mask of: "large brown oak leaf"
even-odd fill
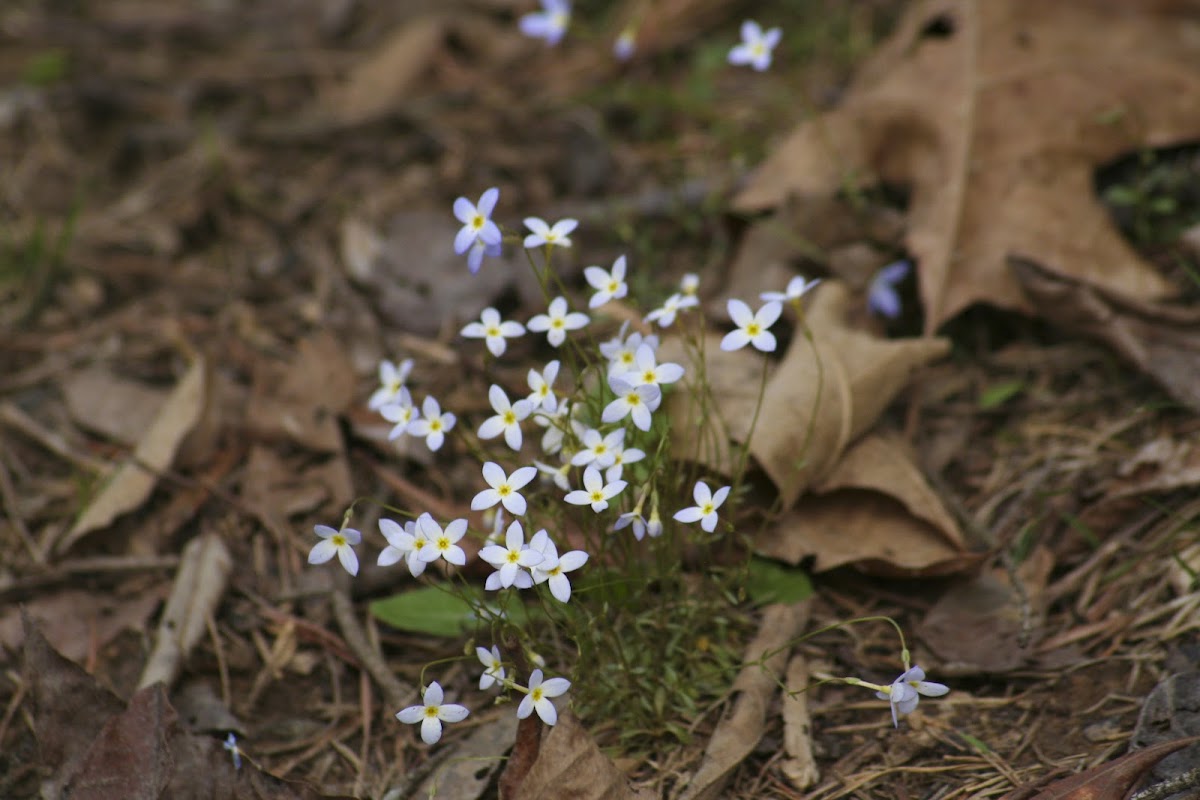
[[[1008,255],[1029,257],[1059,272],[1138,299],[1161,297],[1170,290],[1166,281],[1123,240],[1095,195],[1093,169],[1128,152],[1200,140],[1200,3],[1192,0],[926,0],[914,4],[892,37],[865,67],[840,108],[801,124],[766,161],[734,202],[738,210],[752,211],[774,206],[790,195],[825,194],[878,180],[911,187],[907,247],[918,263],[920,292],[929,332],[971,304],[985,302],[1009,309],[1030,309],[1006,263]]]

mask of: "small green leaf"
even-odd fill
[[[757,557],[753,557],[749,566],[749,574],[746,589],[751,599],[757,604],[776,603],[795,603],[808,598],[814,590],[808,575],[804,570],[784,565],[776,561]]]
[[[1023,392],[1027,386],[1020,380],[1012,380],[994,384],[984,389],[980,396],[978,401],[980,408],[985,410],[997,408],[1013,397]]]
[[[967,733],[959,732],[959,735],[973,748],[982,755],[988,755],[993,752],[988,745],[981,740]]]
[[[442,588],[430,586],[415,589],[372,602],[369,607],[371,613],[378,619],[395,628],[406,631],[444,637],[456,637],[474,628],[477,622],[486,616],[478,614],[476,610],[485,601],[481,592],[473,592],[469,598],[450,592]],[[509,614],[509,621],[517,625],[523,625],[528,618],[525,608],[515,603]],[[485,608],[495,608],[489,603]]]

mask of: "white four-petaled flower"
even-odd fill
[[[890,700],[894,726],[898,728],[898,714],[909,714],[917,707],[920,695],[934,697],[943,696],[949,692],[949,688],[943,684],[925,681],[925,672],[918,666],[914,665],[897,678],[891,685],[876,693],[877,698]]]
[[[720,345],[722,350],[731,351],[741,349],[747,344],[751,344],[757,349],[764,352],[774,351],[776,347],[776,339],[769,329],[778,319],[782,311],[782,305],[778,302],[767,302],[755,314],[742,300],[730,299],[727,306],[731,318],[738,327],[724,336]]]
[[[680,522],[689,523],[699,520],[701,524],[701,528],[707,532],[713,532],[718,522],[717,509],[723,504],[729,493],[731,487],[725,486],[713,493],[704,481],[697,481],[694,487],[693,494],[696,506],[685,508],[674,514],[674,519]]]
[[[373,393],[368,402],[368,407],[372,410],[377,410],[396,400],[400,391],[404,386],[413,366],[413,359],[405,359],[397,365],[387,359],[380,361],[379,370],[380,387]]]
[[[569,23],[571,11],[570,3],[566,0],[541,0],[543,11],[525,15],[520,18],[519,25],[521,32],[527,36],[545,40],[548,46],[552,46],[558,43],[564,35]]]
[[[626,259],[624,254],[615,260],[611,270],[605,270],[597,266],[589,266],[584,271],[585,280],[596,290],[589,302],[589,308],[596,308],[614,299],[622,298],[627,294],[628,288],[625,282],[626,266]]]
[[[647,324],[656,322],[663,328],[671,327],[677,314],[683,310],[698,305],[698,298],[694,295],[687,295],[676,293],[667,298],[663,305],[649,313],[644,320]]]
[[[483,338],[487,347],[492,354],[497,357],[501,356],[506,350],[506,339],[518,337],[525,333],[525,329],[521,324],[514,321],[503,321],[499,312],[494,308],[489,307],[481,311],[481,320],[468,323],[461,331],[461,335],[468,338]]]
[[[361,543],[361,533],[357,530],[346,528],[338,530],[326,525],[316,525],[313,530],[322,539],[312,549],[308,557],[308,564],[323,564],[337,555],[340,562],[349,574],[356,575],[358,570],[358,559],[352,547]]]
[[[492,255],[497,253],[502,239],[500,228],[490,218],[499,196],[499,188],[493,187],[486,190],[481,196],[477,204],[473,204],[465,197],[458,197],[453,206],[454,215],[464,224],[456,235],[454,245],[455,252],[460,255],[470,252],[468,256],[468,265],[472,273],[477,272],[484,255]]]
[[[498,570],[486,580],[485,589],[491,591],[515,585],[519,588],[528,588],[532,585],[532,576],[527,572],[521,572],[522,568],[528,569],[542,563],[545,557],[541,552],[531,549],[525,545],[522,524],[518,521],[513,521],[508,527],[504,545],[488,545],[480,550],[479,556]]]
[[[758,23],[749,19],[743,23],[741,30],[742,42],[732,48],[728,55],[729,63],[735,65],[748,65],[757,71],[764,71],[770,66],[772,51],[781,39],[781,28],[775,27],[764,32]]]
[[[490,651],[480,646],[476,646],[476,653],[485,670],[479,679],[479,690],[485,690],[504,680],[506,673],[503,665],[498,647],[493,645]]]
[[[598,513],[608,508],[608,500],[621,492],[626,487],[627,482],[623,480],[617,480],[606,483],[605,478],[596,464],[590,464],[583,474],[583,489],[575,490],[567,494],[564,500],[569,503],[576,505],[590,505],[593,510]]]
[[[494,462],[486,462],[482,467],[482,475],[491,488],[479,492],[472,500],[471,508],[476,511],[487,509],[499,503],[512,514],[519,516],[525,513],[527,506],[525,499],[519,490],[525,486],[537,476],[537,468],[530,466],[520,467],[510,475],[506,475],[502,467]]]
[[[626,430],[619,428],[604,436],[596,429],[589,429],[585,431],[581,440],[582,448],[571,459],[570,463],[575,466],[583,466],[594,463],[601,468],[606,468],[614,464],[615,454],[622,446]]]
[[[421,514],[416,521],[417,528],[424,540],[424,544],[416,551],[419,559],[428,563],[441,557],[448,563],[461,566],[466,563],[465,552],[457,543],[467,532],[467,520],[459,518],[448,523],[444,530],[428,512]]]
[[[630,415],[635,426],[643,431],[649,431],[651,424],[651,412],[656,410],[661,402],[662,392],[658,386],[650,384],[634,385],[622,376],[610,376],[609,381],[610,388],[618,396],[604,408],[601,419],[605,423],[614,423]]]
[[[542,218],[530,217],[524,220],[525,226],[532,232],[524,238],[524,248],[533,248],[547,245],[567,247],[571,247],[572,243],[569,235],[578,225],[578,221],[570,218],[560,220],[550,227]]]
[[[506,443],[513,451],[519,451],[522,443],[522,432],[519,424],[533,412],[533,405],[528,399],[520,399],[515,403],[511,403],[503,389],[494,383],[489,390],[489,399],[496,414],[483,422],[478,430],[478,436],[482,439],[491,439],[503,434]]]
[[[555,347],[559,346],[565,341],[566,331],[579,329],[587,325],[589,319],[586,314],[579,312],[570,312],[566,299],[560,296],[555,298],[549,305],[548,313],[536,315],[528,321],[527,326],[530,331],[539,332],[546,332],[548,342]]]
[[[558,405],[558,400],[553,388],[553,384],[559,372],[560,364],[559,360],[553,360],[540,372],[535,369],[530,369],[527,376],[528,385],[531,391],[526,399],[532,404],[535,411],[540,409],[550,414],[554,413]]]
[[[784,292],[767,291],[760,294],[760,299],[769,302],[790,302],[797,301],[822,282],[819,278],[808,282],[803,276],[796,276],[789,280]]]
[[[578,569],[586,563],[589,557],[586,552],[579,550],[570,551],[559,556],[556,547],[545,530],[539,530],[531,539],[529,547],[543,554],[544,560],[530,569],[535,584],[548,583],[552,595],[561,602],[568,603],[571,595],[571,584],[565,573]]]
[[[623,335],[629,323],[624,323],[620,331],[616,337],[599,345],[601,353],[609,362],[608,369],[608,375],[616,375],[633,369],[636,365],[636,352],[643,344],[656,351],[659,345],[658,336],[650,335],[643,337],[641,333],[633,332],[626,339]]]
[[[408,432],[412,423],[420,417],[414,406],[411,395],[406,387],[401,386],[394,399],[381,407],[379,411],[385,420],[393,422],[394,426],[388,436],[389,440],[393,440]]]
[[[517,715],[519,719],[524,719],[530,716],[535,710],[545,724],[552,726],[557,722],[557,713],[555,707],[549,698],[557,697],[567,692],[572,684],[565,678],[555,678],[543,681],[543,672],[539,669],[535,669],[530,676],[527,693],[519,705]]]
[[[422,403],[422,417],[409,423],[408,431],[412,436],[425,436],[427,445],[431,451],[438,451],[444,442],[445,433],[453,429],[456,423],[456,416],[449,412],[442,413],[438,401],[429,395]]]
[[[657,386],[676,382],[683,376],[684,370],[681,365],[671,362],[657,363],[654,349],[643,343],[637,350],[635,357],[635,363],[633,368],[622,374],[623,378],[636,386],[647,384]]]
[[[405,521],[403,528],[391,519],[380,519],[378,525],[388,544],[380,553],[377,562],[379,566],[390,566],[403,558],[413,577],[419,577],[424,571],[428,562],[419,557],[419,553],[428,542],[418,529],[414,520]]]
[[[444,704],[444,692],[435,680],[426,689],[423,695],[422,704],[406,708],[395,714],[398,720],[407,724],[421,723],[421,738],[427,745],[435,744],[440,738],[442,730],[442,722],[458,722],[469,716],[469,709],[459,704]]]

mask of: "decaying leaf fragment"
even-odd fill
[[[57,546],[58,552],[64,552],[85,535],[108,526],[119,516],[137,508],[147,499],[157,483],[157,472],[170,466],[181,443],[201,418],[208,400],[206,362],[198,358],[173,390],[139,441],[130,460],[117,469],[110,480],[88,506]]]
[[[779,206],[789,195],[832,195],[851,182],[881,181],[911,187],[907,249],[918,263],[919,286],[929,332],[976,301],[1027,311],[1028,305],[1004,260],[1020,253],[1067,275],[1146,301],[1169,292],[1169,284],[1125,242],[1094,193],[1093,169],[1128,152],[1200,140],[1200,48],[1194,4],[1074,0],[1068,3],[1039,0],[927,0],[913,4],[894,35],[863,69],[841,108],[804,123],[769,157],[734,203],[743,212]]]
[[[1036,311],[1060,327],[1105,343],[1137,368],[1152,377],[1174,400],[1200,411],[1200,309],[1165,305],[1136,299],[1051,270],[1029,259],[1015,257],[1010,259],[1012,270]]]

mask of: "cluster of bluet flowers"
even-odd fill
[[[661,538],[665,527],[660,511],[659,465],[669,462],[667,424],[654,427],[665,397],[686,374],[683,365],[660,359],[658,335],[698,305],[699,277],[687,274],[673,294],[643,317],[643,330],[632,330],[626,321],[614,337],[596,345],[584,333],[596,312],[629,296],[627,257],[621,255],[608,267],[588,266],[583,273],[589,292],[585,310],[573,305],[567,288],[549,279],[552,251],[571,247],[577,220],[523,219],[527,234],[512,238],[530,252],[543,251],[547,270],[537,274],[547,298],[546,309],[522,322],[505,318],[491,306],[460,330],[461,337],[480,340],[494,359],[503,358],[511,342],[532,333],[544,335],[548,345],[569,355],[528,370],[527,392],[492,383],[486,395],[493,413],[481,421],[470,439],[436,397],[425,396],[418,407],[408,386],[414,361],[381,361],[378,387],[367,404],[393,425],[388,438],[414,437],[436,453],[455,431],[481,460],[481,489],[472,497],[471,510],[493,516],[477,556],[493,569],[484,582],[484,592],[521,592],[543,585],[554,600],[567,605],[573,598],[572,578],[592,558],[586,550],[561,548],[549,531],[529,519],[550,500],[533,504],[525,497],[531,486],[560,494],[557,503],[592,511],[603,528],[616,533],[629,528],[636,542]],[[377,557],[379,567],[403,564],[415,579],[439,559],[447,570],[466,566],[468,552],[459,544],[470,531],[465,517],[441,522],[425,511],[404,520],[381,518],[377,524],[386,544]],[[554,701],[572,689],[568,678],[544,676],[544,663],[527,651],[525,660],[534,665],[523,685],[514,676],[516,665],[495,645],[477,648],[481,691],[494,688],[523,694],[516,716],[537,715],[548,726],[558,721]],[[802,297],[820,283],[797,277],[782,291],[762,293],[757,309],[736,298],[726,306],[733,326],[719,343],[723,351],[750,347],[767,354],[777,349],[773,327],[789,304],[802,313]],[[492,218],[501,196],[494,186],[474,200],[459,196],[452,208],[461,225],[452,245],[473,274],[503,252],[504,232]],[[395,714],[401,722],[420,725],[420,737],[430,745],[440,740],[443,724],[461,721],[471,713],[464,705],[449,703],[439,682],[426,683],[421,702]],[[875,689],[879,697],[890,700],[894,721],[915,709],[920,695],[938,696],[948,689],[926,681],[919,667],[909,668],[905,649],[905,672],[887,687],[851,678],[834,680]],[[715,534],[732,487],[696,480],[692,488],[693,505],[670,510],[670,520],[683,525],[698,523],[704,534]],[[317,524],[318,541],[307,558],[314,565],[337,559],[348,573],[356,576],[362,533],[349,527],[350,511],[340,529]],[[765,70],[782,35],[779,27],[764,31],[755,21],[744,22],[741,42],[728,54],[729,63]],[[519,18],[520,31],[552,46],[563,40],[572,13],[568,0],[541,0],[542,10]],[[869,302],[875,312],[894,317],[900,310],[894,285],[908,273],[904,262],[885,269],[872,286]],[[636,26],[623,29],[613,51],[624,60],[635,52]],[[540,457],[526,458],[531,425],[543,429],[537,442]]]
[[[477,555],[494,570],[483,583],[486,592],[523,591],[545,584],[553,600],[568,604],[572,598],[572,574],[586,566],[590,554],[578,549],[562,551],[546,528],[531,524],[527,492],[539,475],[560,494],[562,503],[609,515],[603,527],[615,532],[629,528],[637,542],[664,534],[655,473],[642,471],[636,491],[630,492],[626,469],[647,459],[647,448],[658,447],[664,426],[652,431],[666,392],[686,375],[683,365],[659,359],[659,336],[629,328],[629,323],[589,353],[582,342],[576,342],[591,362],[569,376],[558,358],[527,372],[528,394],[512,394],[498,383],[490,385],[487,398],[493,412],[475,429],[475,451],[495,439],[520,461],[531,424],[541,427],[540,458],[507,466],[489,457],[481,464],[482,487],[471,501],[471,510],[494,514],[492,528]],[[381,518],[377,526],[387,543],[376,562],[385,568],[403,562],[414,579],[439,559],[449,567],[464,567],[468,557],[459,542],[468,534],[469,522],[463,517],[442,523],[425,511],[406,521]],[[431,451],[438,451],[458,422],[433,396],[426,396],[418,408],[407,385],[413,361],[381,362],[378,387],[367,403],[393,425],[390,437],[422,437]],[[593,322],[588,313],[572,310],[569,299],[559,294],[525,323],[504,319],[496,308],[487,308],[461,330],[462,337],[480,339],[495,358],[504,356],[509,342],[531,332],[545,334],[548,344],[557,350]],[[726,306],[734,327],[720,341],[727,352],[750,346],[767,354],[777,349],[773,328],[787,302],[799,308],[802,298],[820,282],[794,278],[782,292],[764,292],[757,310],[734,298]],[[525,695],[516,712],[521,719],[535,712],[549,726],[558,716],[551,699],[565,695],[572,685],[565,677],[545,678],[540,664],[522,685],[512,677],[513,664],[494,646],[477,648],[481,688],[500,687]],[[475,254],[496,255],[501,247],[500,227],[491,219],[500,191],[489,187],[476,204],[459,197],[453,210],[463,224],[453,244],[457,251],[468,253],[468,268],[474,273],[481,265]],[[463,720],[470,712],[464,706],[447,702],[436,680],[425,687],[422,703],[399,711],[398,720],[419,725],[422,739],[431,744],[439,740],[443,724]],[[697,523],[705,533],[714,534],[731,488],[697,480],[692,489],[693,505],[672,510],[670,519],[681,524]],[[318,524],[309,562],[317,565],[336,557],[351,576],[357,574],[360,532],[345,525],[338,529]],[[628,295],[626,256],[617,257],[609,269],[591,265],[583,273],[591,293],[586,306],[592,313]],[[892,703],[893,716],[914,710],[919,695],[944,693],[945,687],[923,681],[924,673],[914,666],[888,687],[846,678],[846,682],[871,687]],[[645,331],[670,328],[679,316],[698,306],[699,278],[689,274],[661,306],[644,316]],[[531,216],[523,221],[530,233],[519,239],[528,250],[545,249],[547,264],[554,247],[569,247],[577,222],[568,218],[552,224]],[[590,403],[585,372],[597,375],[602,401]],[[560,392],[561,383],[572,383],[572,390]]]

